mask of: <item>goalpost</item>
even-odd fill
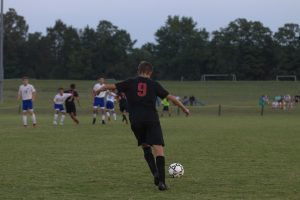
[[[276,77],[276,81],[281,81],[279,80],[286,81],[291,81],[291,80],[296,82],[297,80],[297,76],[295,75],[277,75]]]
[[[227,80],[236,81],[237,79],[235,74],[205,74],[201,76],[201,80],[203,81],[212,80]]]

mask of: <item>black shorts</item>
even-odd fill
[[[66,108],[66,112],[70,114],[71,113],[72,113],[76,115],[76,108],[75,103],[67,103],[65,104]]]
[[[164,106],[163,109],[163,111],[169,111],[169,106]]]
[[[161,126],[159,121],[155,121],[153,122],[149,121],[147,122],[137,122],[131,123],[131,128],[137,140],[139,146],[143,144],[154,145],[160,145],[164,146],[164,141]]]

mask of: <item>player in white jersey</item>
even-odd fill
[[[28,77],[23,77],[23,83],[24,84],[20,85],[17,99],[18,102],[22,99],[23,120],[23,122],[24,127],[27,127],[28,123],[27,120],[27,116],[28,114],[31,115],[32,119],[33,126],[35,127],[37,123],[36,118],[36,116],[33,109],[33,103],[35,100],[36,95],[36,91],[33,85],[29,84],[29,80]]]
[[[100,89],[105,86],[105,81],[103,77],[99,77],[97,81],[99,82],[95,84],[93,88],[92,94],[94,98],[93,109],[93,122],[91,123],[95,124],[96,122],[96,118],[98,113],[98,109],[100,106],[102,117],[102,124],[105,124],[105,98],[106,92],[101,92],[98,94],[96,94],[96,91]]]
[[[64,93],[64,89],[63,88],[59,88],[58,90],[58,94],[54,97],[53,101],[54,103],[54,109],[55,111],[53,124],[55,125],[59,124],[57,122],[59,115],[60,112],[61,114],[60,125],[63,125],[65,117],[66,110],[65,112],[64,104],[67,98],[71,97],[73,95],[70,93]]]
[[[117,95],[115,93],[108,91],[106,95],[106,108],[107,112],[106,112],[108,119],[109,120],[110,120],[110,116],[112,115],[115,121],[117,117],[116,118],[116,113],[114,107],[115,98]]]

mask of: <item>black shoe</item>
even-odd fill
[[[96,123],[96,119],[94,117],[92,124],[94,125]]]
[[[159,190],[162,191],[169,189],[168,188],[166,184],[162,182],[159,182],[158,187]]]
[[[103,119],[102,122],[103,126],[105,123],[105,121]]]
[[[158,176],[154,176],[154,183],[157,187],[159,184],[159,180]]]

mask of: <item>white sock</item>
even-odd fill
[[[104,122],[105,118],[105,114],[102,114],[102,119]]]
[[[54,122],[57,122],[58,116],[58,114],[54,114]]]
[[[94,120],[97,116],[97,114],[95,112],[93,115]]]
[[[27,115],[23,115],[23,122],[24,126],[25,126],[29,125],[27,123]]]
[[[116,113],[113,113],[113,116],[114,120],[117,120],[117,116]]]
[[[110,117],[110,113],[108,112],[106,112],[107,117]]]
[[[64,113],[61,117],[60,124],[63,124],[64,122],[65,117]]]
[[[34,113],[32,115],[32,123],[34,124],[38,123],[36,121],[36,117]]]

